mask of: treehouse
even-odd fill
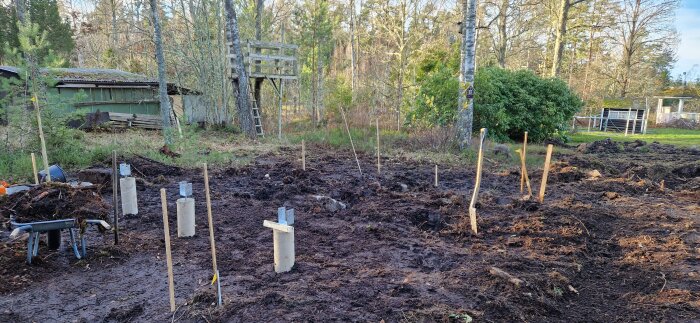
[[[297,45],[272,42],[267,42],[252,40],[242,42],[241,47],[243,54],[244,67],[250,83],[249,88],[251,92],[252,113],[255,124],[256,132],[258,136],[264,136],[261,119],[259,105],[261,101],[261,88],[264,81],[269,80],[279,98],[281,99],[281,84],[283,80],[296,80],[298,77]],[[229,47],[230,51],[228,56],[231,68],[231,78],[235,81],[239,78],[233,67],[235,64],[235,57],[230,42]]]

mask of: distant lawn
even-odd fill
[[[686,147],[691,146],[700,146],[700,130],[692,130],[668,128],[650,128],[644,136],[639,134],[624,136],[624,133],[612,132],[586,132],[584,131],[569,135],[574,144],[596,141],[610,138],[616,141],[633,141],[638,139],[650,143],[655,141],[660,143]]]

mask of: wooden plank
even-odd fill
[[[296,61],[297,59],[298,58],[292,56],[272,55],[271,55],[251,53],[247,55],[248,58],[253,60],[268,61]]]
[[[173,266],[171,252],[170,237],[167,204],[166,189],[161,187],[161,197],[162,209],[164,228],[164,237],[166,249],[166,257],[168,277],[169,292],[170,306],[171,312],[175,312],[176,308],[174,286]]]
[[[97,105],[124,104],[139,104],[158,103],[161,101],[157,100],[137,100],[135,101],[101,101],[85,102],[81,102],[73,104],[76,107],[92,106]]]
[[[241,43],[247,46],[249,43],[253,47],[263,49],[294,49],[294,50],[299,48],[299,46],[295,44],[291,44],[272,42],[268,42],[253,40],[245,40]],[[227,42],[227,44],[230,48],[232,46],[232,42]]]
[[[264,220],[263,225],[265,227],[271,228],[271,229],[279,231],[289,233],[293,233],[295,229],[291,226],[286,225],[273,222],[272,221]]]

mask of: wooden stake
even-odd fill
[[[112,174],[113,202],[113,209],[114,213],[113,215],[114,237],[114,244],[117,245],[119,244],[118,227],[119,229],[118,218],[118,183],[119,177],[117,169],[117,155],[116,150],[113,150],[112,157],[112,162],[113,170]]]
[[[182,140],[183,136],[182,129],[178,118],[177,117],[176,115],[175,117],[176,124],[179,134],[179,136]]]
[[[175,312],[176,308],[175,302],[174,283],[172,259],[171,252],[170,237],[167,204],[166,189],[161,187],[161,197],[162,209],[164,228],[164,233],[166,252],[166,256],[168,275],[169,292],[170,302],[170,306],[171,312]]]
[[[40,109],[38,101],[38,98],[35,94],[32,98],[37,115],[37,123],[40,140],[41,147],[42,159],[44,167],[46,174],[46,182],[51,182],[51,175],[49,171],[49,166],[46,147],[45,138],[44,136],[42,122]]]
[[[476,213],[475,204],[477,199],[480,186],[482,169],[483,153],[483,145],[486,134],[486,128],[482,128],[480,131],[480,142],[478,156],[476,178],[475,185],[471,201],[469,207],[469,211],[471,228],[474,234],[478,233],[476,218]]]
[[[520,192],[522,193],[524,192],[525,176],[525,162],[527,147],[527,142],[528,134],[527,130],[524,134],[523,146],[521,152],[521,167],[520,188]]]
[[[525,154],[522,153],[522,150],[520,154],[521,160],[521,169],[522,175],[520,176],[524,176],[524,179],[528,190],[528,194],[526,197],[529,199],[532,195],[532,191],[526,166],[525,159]],[[521,187],[521,194],[522,192],[522,185]]]
[[[545,160],[543,176],[540,189],[539,196],[539,201],[541,204],[544,200],[545,193],[548,175],[553,147],[554,146],[550,143],[547,147],[546,159]]]
[[[217,283],[217,287],[220,286],[217,263],[215,242],[211,204],[207,164],[205,162],[203,165],[205,192],[208,219],[210,240],[211,250],[212,255],[213,273],[214,278]],[[217,288],[218,300],[218,305],[221,306],[221,293],[220,288]]]
[[[362,175],[362,172],[358,157],[355,150],[354,144],[352,138],[347,121],[343,108],[340,108],[341,112],[350,141],[353,152],[358,168],[360,175]]]
[[[379,118],[377,118],[376,121],[376,127],[377,145],[376,143],[377,149],[377,172],[379,176],[381,173],[380,153],[380,147],[379,138],[380,134],[379,133]]]
[[[33,169],[33,173],[35,184],[38,185],[39,183],[38,173],[36,163],[35,153],[31,153],[31,160]]]
[[[437,187],[438,187],[438,166],[437,164],[435,165],[435,169],[434,174],[435,172],[434,181],[434,186]]]
[[[305,142],[306,141],[302,140],[302,168],[305,172],[306,169],[305,156]]]

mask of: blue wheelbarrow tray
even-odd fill
[[[77,219],[61,219],[55,220],[34,222],[22,223],[11,221],[12,232],[9,238],[17,238],[23,232],[29,233],[27,245],[27,263],[31,264],[32,258],[38,254],[38,250],[39,234],[55,230],[69,229],[72,248],[77,259],[80,259],[86,256],[86,242],[85,235],[81,233],[81,242],[82,256],[79,251],[75,237],[75,229],[80,228]],[[103,227],[106,230],[110,230],[111,226],[106,222],[102,220],[86,220],[86,223],[89,224]]]

